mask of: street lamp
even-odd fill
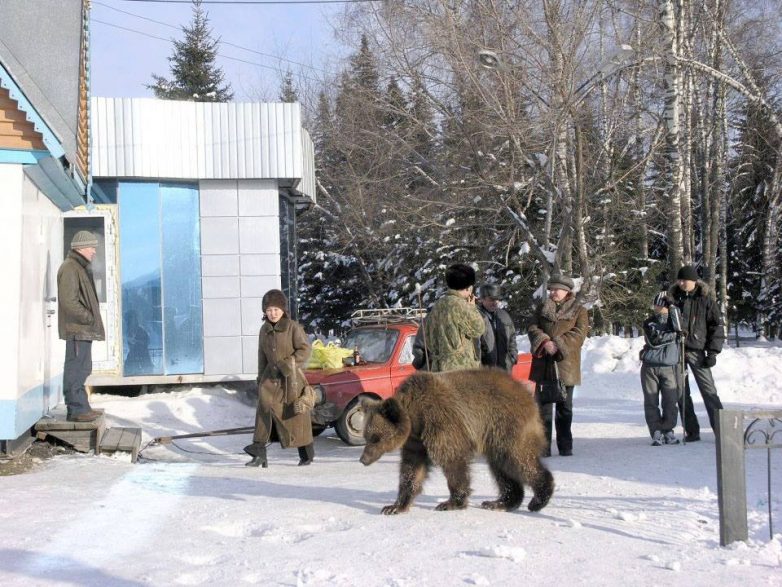
[[[608,77],[629,66],[636,62],[630,59],[635,56],[635,51],[632,46],[625,44],[621,44],[618,48],[607,56],[598,66],[594,73],[577,87],[572,94],[575,102],[586,96],[587,92],[580,96],[578,95],[585,89],[592,89],[588,86],[598,77]],[[492,70],[505,70],[514,68],[507,64],[500,58],[496,52],[488,49],[483,49],[478,52],[478,61],[481,67]],[[544,104],[549,105],[538,93],[535,94]],[[568,104],[569,107],[574,104]]]

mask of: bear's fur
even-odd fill
[[[406,512],[420,491],[431,465],[443,467],[451,498],[437,506],[437,510],[464,509],[471,491],[469,468],[475,454],[484,454],[499,487],[499,499],[482,503],[483,508],[508,511],[517,509],[523,501],[525,485],[531,486],[534,496],[527,506],[530,511],[537,511],[545,507],[553,493],[554,483],[552,475],[538,458],[547,443],[537,404],[528,389],[503,371],[492,369],[477,369],[438,373],[418,373],[411,376],[401,385],[395,396],[382,401],[367,399],[362,402],[365,418],[364,436],[367,442],[360,460],[365,466],[374,463],[385,453],[401,448],[399,492],[395,503],[382,509],[383,515]]]

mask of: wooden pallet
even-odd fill
[[[107,428],[100,441],[99,452],[109,455],[118,452],[129,452],[131,455],[131,462],[136,463],[141,442],[141,428]]]
[[[44,440],[50,436],[55,438],[70,446],[77,451],[86,453],[93,449],[97,455],[100,451],[99,439],[103,436],[105,428],[105,417],[102,413],[98,418],[89,422],[72,422],[58,418],[45,418],[38,421],[35,426],[36,436],[39,440]]]

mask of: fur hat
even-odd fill
[[[548,281],[548,289],[562,289],[571,292],[575,286],[574,281],[570,278],[562,274],[557,273],[551,275]]]
[[[467,264],[453,264],[446,269],[446,283],[448,287],[453,290],[463,290],[475,284],[476,280],[475,270]]]
[[[688,265],[680,268],[677,275],[677,280],[681,280],[698,281],[699,277],[696,270],[694,266]]]
[[[480,298],[490,298],[496,300],[503,300],[503,294],[501,286],[496,284],[483,284],[480,289]]]
[[[277,289],[266,291],[262,299],[262,309],[265,313],[268,307],[276,307],[281,309],[287,313],[288,311],[288,302],[286,297],[283,292]]]
[[[85,230],[76,232],[70,244],[70,249],[76,249],[92,247],[97,247],[98,243],[98,238],[92,233]]]

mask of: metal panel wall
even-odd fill
[[[314,196],[314,180],[311,141],[301,125],[300,105],[295,103],[203,103],[136,98],[92,98],[92,116],[94,177],[134,177],[184,179],[287,179],[312,191],[305,195]],[[299,180],[311,175],[305,182]]]

